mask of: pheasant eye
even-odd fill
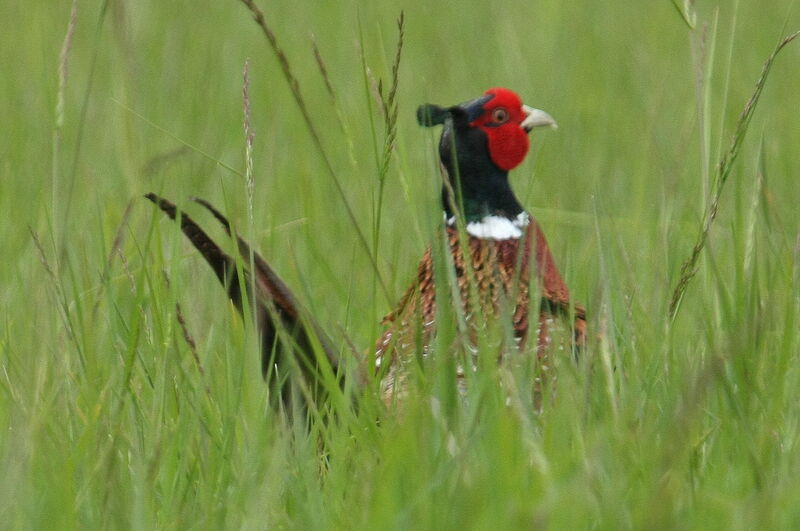
[[[506,122],[509,118],[509,114],[507,110],[503,108],[497,108],[492,111],[492,120],[496,123],[501,124]]]

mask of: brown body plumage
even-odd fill
[[[574,345],[581,349],[585,342],[586,325],[584,308],[579,305],[570,308],[570,293],[555,264],[544,234],[536,221],[531,219],[522,238],[488,239],[468,235],[467,246],[461,245],[458,230],[450,225],[446,229],[448,247],[451,254],[461,307],[465,316],[478,316],[482,320],[499,318],[505,307],[509,311],[515,342],[512,348],[525,349],[530,331],[529,310],[537,311],[534,331],[537,336],[537,353],[542,361],[546,355],[550,336],[547,324],[559,314],[568,315],[574,311]],[[406,291],[396,309],[387,315],[383,321],[387,328],[376,343],[375,356],[377,369],[385,371],[382,386],[385,399],[392,399],[403,393],[395,382],[404,378],[404,366],[422,350],[425,355],[436,331],[436,282],[432,252],[430,247],[425,253],[418,267],[416,279]],[[541,296],[541,303],[532,307],[530,298],[533,290]],[[465,247],[468,248],[469,264],[464,260]],[[468,341],[475,343],[476,337],[469,337]],[[471,333],[476,333],[473,325]]]

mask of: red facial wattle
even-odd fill
[[[527,133],[520,125],[525,118],[521,100],[517,94],[510,90],[503,88],[491,88],[485,94],[494,96],[483,106],[484,111],[477,119],[469,124],[474,127],[479,127],[487,136],[490,157],[496,166],[503,170],[508,171],[519,165],[524,160],[529,148],[529,141]],[[505,121],[498,121],[497,118],[503,118],[503,109],[507,115]]]

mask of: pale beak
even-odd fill
[[[553,129],[557,129],[558,125],[552,117],[547,112],[524,105],[522,108],[526,116],[520,125],[526,132],[530,132],[533,128],[540,127],[550,127]]]

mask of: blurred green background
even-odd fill
[[[792,43],[778,56],[723,196],[706,250],[675,321],[668,319],[667,305],[713,192],[713,173],[766,59],[782,36],[800,28],[800,13],[793,2],[703,1],[677,8],[672,2],[519,1],[495,2],[261,2],[261,6],[290,62],[320,136],[389,290],[387,299],[266,39],[239,2],[79,2],[66,64],[60,55],[70,24],[70,2],[0,3],[0,92],[0,239],[3,243],[0,300],[0,517],[11,527],[432,527],[792,527],[797,524],[798,361],[799,251],[800,44]],[[443,424],[424,399],[378,428],[358,412],[306,435],[267,412],[253,337],[232,311],[211,272],[171,223],[140,196],[153,190],[185,206],[207,227],[214,224],[186,201],[194,194],[222,206],[329,329],[344,329],[365,351],[380,331],[379,321],[405,289],[441,218],[435,132],[418,127],[413,114],[420,103],[452,104],[475,97],[491,86],[507,86],[557,119],[559,130],[534,133],[531,157],[511,175],[515,192],[541,222],[575,299],[588,306],[596,339],[582,367],[565,367],[557,401],[541,415],[472,404],[464,422]],[[390,83],[400,10],[405,12],[405,34],[399,73],[397,137],[386,181],[378,231],[379,171],[386,130],[372,85]],[[247,219],[242,98],[243,66],[249,60],[255,191],[252,227]],[[206,374],[199,374],[176,318],[175,302],[181,305]],[[314,57],[312,42],[319,47],[336,97],[331,99]],[[320,459],[315,435],[333,449]],[[65,83],[59,90],[59,68],[67,64]],[[678,12],[682,8],[693,18],[693,29]]]

